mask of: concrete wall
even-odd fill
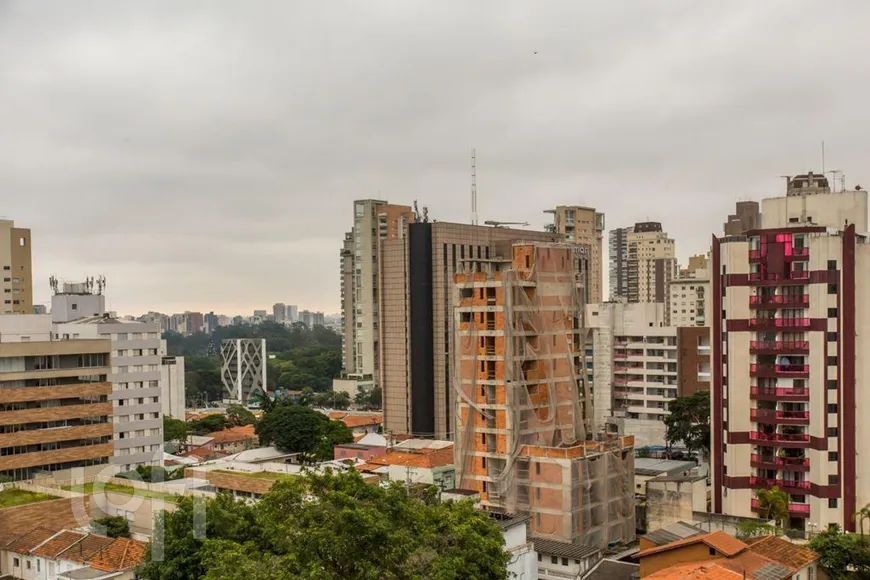
[[[0,343],[21,342],[51,341],[51,318],[47,315],[21,314],[13,315],[0,315]]]
[[[706,479],[701,479],[697,481],[662,481],[653,479],[646,482],[646,499],[647,529],[652,530],[663,528],[680,521],[691,522],[695,512],[706,511],[706,502],[707,492]]]
[[[185,357],[170,357],[164,356],[161,361],[160,372],[161,407],[163,416],[171,417],[184,420],[186,403],[185,394]],[[163,351],[165,354],[165,345]]]

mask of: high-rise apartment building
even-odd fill
[[[340,255],[340,286],[342,342],[342,374],[346,375],[354,370],[356,365],[356,356],[354,336],[355,323],[354,318],[354,236],[352,231],[346,233]]]
[[[383,390],[385,427],[388,431],[447,439],[453,438],[455,420],[452,346],[454,334],[452,276],[468,267],[481,269],[514,241],[555,241],[558,237],[552,233],[455,223],[422,221],[407,225],[405,236],[383,241],[382,245],[379,282],[380,384]],[[585,271],[589,257],[575,250],[575,258]]]
[[[605,229],[605,215],[590,207],[578,206],[558,206],[553,210],[545,212],[554,214],[554,221],[552,225],[552,231],[564,237],[566,241],[576,244],[589,255],[589,268],[580,274],[585,276],[584,284],[587,303],[600,303],[603,299],[603,233]]]
[[[704,327],[707,321],[706,314],[709,297],[710,277],[707,258],[702,255],[690,257],[688,267],[680,269],[679,276],[670,282],[668,290],[668,296],[667,309],[669,313],[669,321],[672,326],[679,327],[687,327],[691,326]]]
[[[655,302],[666,303],[670,281],[677,276],[677,265],[674,241],[663,231],[660,222],[644,222],[635,224],[632,232],[628,234],[628,302]],[[669,321],[669,313],[665,311],[665,322]]]
[[[629,259],[628,237],[633,231],[633,227],[613,229],[609,233],[609,283],[610,301],[628,301],[629,291],[628,283]]]
[[[17,316],[0,316],[0,475],[17,480],[30,478],[38,472],[102,465],[108,465],[113,454],[113,405],[109,398],[113,392],[108,377],[111,372],[111,346],[109,340],[66,339],[58,340],[53,337],[50,317],[43,315],[21,315]]]
[[[822,530],[835,523],[850,531],[856,530],[855,512],[870,501],[870,461],[858,450],[870,447],[870,422],[856,421],[859,414],[870,407],[870,366],[863,355],[870,349],[870,303],[866,299],[870,277],[870,240],[860,232],[868,232],[868,195],[862,190],[832,193],[825,176],[811,173],[790,178],[785,196],[762,200],[761,227],[739,235],[713,239],[711,333],[713,384],[711,405],[713,512],[750,517],[759,512],[755,491],[777,486],[789,495],[789,528],[807,530],[810,522]]]
[[[735,213],[728,216],[727,221],[723,224],[723,228],[725,236],[733,236],[742,235],[749,231],[757,229],[761,224],[761,214],[759,210],[759,203],[755,201],[742,201],[736,203]]]
[[[113,408],[113,455],[111,462],[118,472],[130,471],[139,466],[162,465],[162,453],[163,433],[160,374],[162,344],[159,324],[121,320],[104,313],[105,298],[102,294],[103,282],[98,281],[95,292],[92,279],[84,283],[66,283],[61,287],[53,284],[52,313],[54,340],[95,339],[109,340],[111,351],[111,371],[107,377],[112,389],[108,396]]]
[[[272,306],[273,314],[273,318],[276,323],[282,324],[286,321],[287,317],[287,308],[285,304],[281,303],[277,303]]]
[[[367,381],[377,381],[380,364],[380,352],[378,320],[379,316],[379,302],[378,263],[382,241],[398,238],[403,235],[407,224],[414,220],[414,213],[411,207],[391,204],[385,201],[369,199],[354,201],[354,227],[346,237],[341,251],[342,267],[343,316],[345,321],[345,371],[348,376]],[[353,316],[348,316],[348,306],[346,299],[348,292],[351,297],[349,310]]]
[[[185,312],[187,322],[186,325],[188,334],[195,334],[203,331],[204,323],[204,315],[199,312]]]
[[[31,252],[31,235],[29,229],[16,228],[12,220],[0,220],[0,261],[3,276],[0,282],[3,298],[3,306],[0,314],[33,314],[33,294]]]
[[[455,386],[457,391],[456,466],[460,487],[478,491],[483,508],[496,512],[529,514],[532,536],[572,543],[600,546],[634,539],[633,437],[594,441],[591,436],[591,394],[586,379],[583,275],[574,246],[563,243],[517,242],[476,267],[466,262],[462,272],[455,275],[454,299],[456,328],[454,362]]]

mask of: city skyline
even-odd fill
[[[738,3],[716,6],[600,6],[563,2],[531,7],[421,3],[413,7],[369,2],[365,11],[263,1],[254,8],[233,3],[120,5],[101,1],[57,6],[49,13],[28,2],[7,2],[0,7],[1,155],[0,179],[5,184],[4,215],[33,232],[34,303],[47,303],[49,274],[69,279],[92,273],[109,277],[108,308],[121,312],[211,310],[237,314],[291,299],[313,310],[339,312],[338,255],[355,199],[377,198],[404,205],[417,200],[439,221],[470,221],[470,149],[476,147],[480,220],[528,221],[535,230],[548,221],[542,212],[561,204],[594,206],[607,216],[608,229],[657,220],[677,243],[679,259],[704,252],[737,200],[778,196],[784,190],[778,174],[821,170],[821,140],[828,146],[827,168],[847,169],[849,186],[870,182],[862,166],[863,77],[853,74],[870,41],[860,28],[870,7],[857,1],[828,6],[821,21],[815,4],[802,2]],[[825,38],[806,51],[805,37]]]

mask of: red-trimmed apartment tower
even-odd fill
[[[789,178],[786,196],[762,200],[761,227],[739,236],[713,238],[710,324],[713,361],[712,434],[713,512],[752,518],[759,510],[755,492],[776,485],[789,494],[789,527],[815,532],[838,523],[847,530],[855,530],[854,513],[870,501],[870,461],[860,461],[859,451],[870,453],[870,415],[857,422],[860,409],[870,410],[870,297],[870,247],[867,236],[868,195],[857,185],[854,191],[833,192],[824,176],[811,173]]]

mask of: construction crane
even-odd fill
[[[512,225],[524,227],[528,227],[530,224],[527,222],[506,222],[491,220],[487,220],[483,224],[495,227],[502,227]]]

